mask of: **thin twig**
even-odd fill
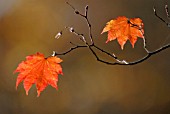
[[[157,14],[156,9],[157,8],[153,7],[153,10],[156,17],[157,17],[163,22],[167,25],[169,24],[162,18]]]
[[[75,14],[76,14],[84,18],[85,18],[86,21],[89,29],[89,36],[91,43],[91,45],[94,44],[92,33],[92,30],[90,22],[88,18],[88,4],[85,8],[85,13],[83,14],[78,11],[75,7],[68,2],[65,2],[70,6],[72,6],[70,7],[74,10]]]
[[[88,46],[77,46],[79,45],[76,46],[71,48],[67,51],[62,53],[59,53],[55,52],[55,56],[60,55],[65,55],[73,51],[74,50],[78,49],[79,48],[84,48]]]
[[[116,59],[118,58],[113,54],[110,54],[110,53],[102,49],[95,45],[93,45],[95,48],[104,53],[110,56],[110,57],[114,57],[112,58]]]
[[[147,39],[143,38],[143,44],[144,46],[143,47],[148,54],[149,52],[148,48],[147,50],[146,40]]]
[[[73,5],[72,5],[68,2],[65,3],[67,4],[74,10],[76,10]]]
[[[170,16],[168,10],[168,5],[166,3],[165,8],[165,9],[167,17],[168,18],[170,19]]]
[[[166,21],[157,14],[156,9],[157,8],[153,7],[154,13],[156,17],[157,17],[168,26],[169,29],[170,27],[170,22],[168,22]],[[170,19],[170,16],[168,10],[168,5],[166,3],[165,8],[166,14],[168,19]]]
[[[85,17],[84,17],[88,25],[89,31],[89,36],[91,41],[91,45],[95,44],[94,43],[92,33],[92,27],[88,18],[88,4],[85,8]]]

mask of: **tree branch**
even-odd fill
[[[61,53],[54,52],[53,56],[60,55],[65,55],[69,53],[74,50],[78,49],[79,48],[88,48],[92,53],[95,56],[96,60],[102,63],[109,65],[133,65],[141,63],[148,59],[152,56],[170,47],[170,44],[165,45],[160,48],[153,51],[152,52],[148,50],[146,46],[146,42],[145,38],[143,38],[144,42],[144,48],[147,54],[147,55],[142,58],[132,62],[126,62],[128,61],[118,59],[118,57],[117,56],[106,51],[100,48],[94,43],[93,38],[92,32],[91,25],[89,21],[88,14],[88,4],[85,8],[85,13],[83,14],[78,11],[75,7],[68,2],[65,2],[74,10],[75,14],[76,14],[84,18],[85,18],[86,21],[89,29],[89,38],[91,42],[90,45],[87,41],[83,34],[81,34],[75,31],[73,27],[66,27],[67,30],[68,28],[70,32],[77,36],[79,36],[79,39],[86,45],[77,45],[70,42],[75,47],[71,47],[68,51]],[[100,59],[97,54],[93,49],[93,47],[103,53],[114,59],[115,62],[110,62]],[[155,16],[159,18],[162,21],[168,25],[169,23],[164,20],[164,19],[157,15],[157,13],[155,7],[153,7]],[[168,17],[169,15],[168,10],[168,6],[165,7],[167,15]],[[137,27],[141,30],[141,27],[137,25],[132,24],[132,26]],[[62,34],[62,30],[61,32],[56,35],[58,35],[57,38],[59,38]]]

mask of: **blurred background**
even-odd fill
[[[13,74],[13,72],[19,63],[24,60],[26,56],[38,52],[44,53],[47,56],[51,55],[52,51],[63,52],[69,49],[72,45],[69,44],[70,40],[74,43],[82,44],[77,37],[67,31],[64,31],[62,37],[58,40],[53,37],[66,26],[72,26],[74,29],[88,37],[88,28],[84,19],[75,14],[71,7],[67,5],[65,0],[0,0],[0,50],[1,54],[0,75],[0,114],[33,114],[37,113],[44,114],[123,114],[170,114],[170,70],[169,72],[170,63],[169,59],[170,55],[170,50],[168,49],[157,54],[142,63],[132,66],[110,66],[97,62],[95,58],[88,49],[78,49],[64,56],[58,56],[63,59],[62,67],[63,67],[64,76],[59,76],[58,91],[49,86],[42,92],[39,98],[35,97],[37,96],[35,85],[30,90],[28,96],[26,95],[22,84],[20,84],[16,92],[15,85],[17,74]],[[107,38],[107,34],[100,34],[106,22],[119,16],[126,16],[130,18],[139,17],[143,20],[145,27],[145,35],[147,42],[148,50],[152,51],[170,42],[170,29],[163,23],[159,19],[154,16],[153,9],[153,5],[155,5],[158,13],[167,21],[164,7],[166,0],[103,0],[70,0],[69,2],[82,12],[84,12],[84,8],[88,3],[89,7],[89,18],[92,25],[93,38],[94,38],[96,44],[111,53],[117,55],[120,59],[124,59],[128,61],[133,61],[146,55],[146,54],[143,48],[143,41],[139,38],[133,50],[129,42],[125,46],[124,50],[121,50],[116,40],[105,44]],[[99,52],[97,52],[100,57],[107,61],[112,59]]]

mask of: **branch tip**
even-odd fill
[[[154,5],[153,8],[154,13],[156,13],[156,9]]]
[[[62,35],[62,31],[60,32],[58,32],[55,36],[56,39],[59,39]]]
[[[88,10],[88,5],[86,5],[85,9]]]
[[[53,57],[56,56],[56,52],[54,50],[51,56]]]
[[[68,2],[65,3],[68,4],[73,10],[77,10],[72,6],[74,5],[72,5]]]

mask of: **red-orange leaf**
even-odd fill
[[[108,32],[108,38],[106,42],[106,43],[110,41],[115,40],[117,37],[118,42],[123,50],[124,45],[128,39],[129,41],[130,39],[130,42],[133,48],[137,40],[137,37],[144,38],[144,34],[143,25],[144,27],[142,20],[140,18],[136,18],[128,19],[127,17],[123,16],[121,16],[114,20],[109,21],[106,26],[103,30],[101,34],[105,32]]]
[[[59,58],[55,56],[47,57],[49,58],[44,58],[44,55],[40,53],[36,53],[36,54],[28,56],[27,56],[25,61],[21,62],[15,71],[15,72],[19,72],[19,74],[17,78],[16,84],[16,88],[17,88],[19,84],[23,81],[24,88],[26,92],[27,96],[29,91],[32,85],[32,84],[36,84],[37,92],[38,95],[36,96],[39,96],[41,92],[45,89],[47,85],[50,85],[55,88],[58,89],[57,86],[58,78],[58,74],[63,74],[62,71],[62,69],[59,63],[63,61]]]

